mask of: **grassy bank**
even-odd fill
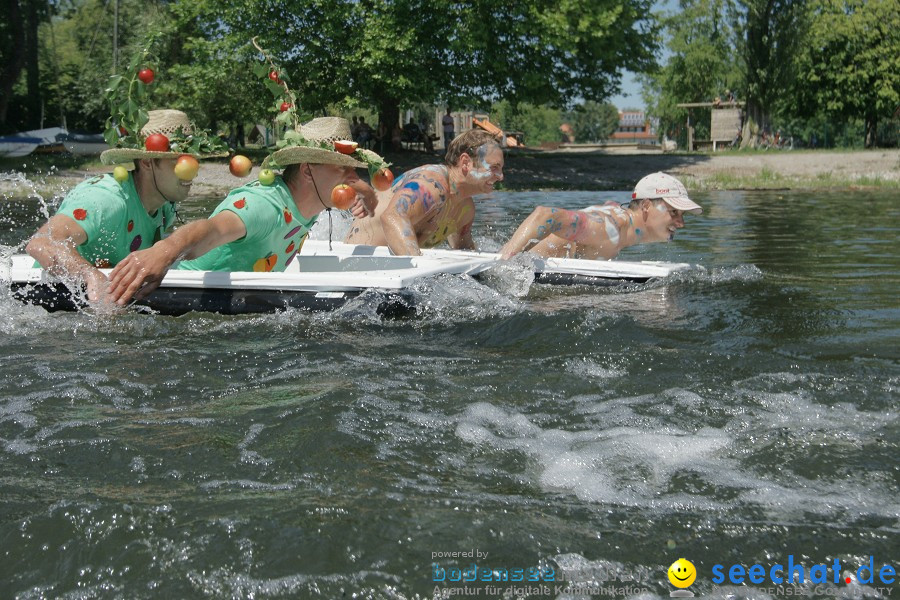
[[[689,189],[706,190],[762,190],[785,189],[798,190],[807,189],[812,190],[821,189],[848,190],[864,188],[869,189],[883,189],[900,190],[900,178],[890,178],[878,174],[870,175],[844,175],[831,172],[822,172],[807,176],[781,174],[765,167],[755,174],[744,173],[740,174],[725,172],[716,173],[700,178],[689,176],[684,178],[684,183]]]

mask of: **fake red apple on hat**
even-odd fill
[[[232,175],[236,177],[244,177],[248,176],[252,168],[252,163],[250,159],[242,155],[235,155],[231,160],[229,164],[229,169]]]
[[[351,154],[357,149],[358,145],[356,142],[349,141],[345,140],[337,140],[333,142],[335,150],[343,154]]]
[[[372,179],[373,187],[379,191],[384,191],[390,188],[394,180],[394,176],[390,170],[386,168],[382,168],[376,173]]]
[[[331,198],[332,205],[340,210],[348,210],[353,204],[356,199],[357,194],[355,190],[346,184],[339,184],[332,189]]]
[[[146,150],[156,152],[165,152],[169,151],[169,140],[164,134],[155,133],[147,137],[145,141],[145,146]]]
[[[176,176],[183,181],[191,181],[197,176],[199,169],[199,163],[196,158],[190,155],[181,155],[176,161],[174,169]]]

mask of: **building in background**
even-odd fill
[[[647,118],[643,111],[635,111],[628,110],[619,112],[619,124],[616,130],[607,142],[612,145],[621,144],[659,145],[657,129],[659,124],[658,118]]]

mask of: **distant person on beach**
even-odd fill
[[[445,152],[455,135],[455,122],[452,116],[450,107],[448,106],[446,110],[446,113],[441,120],[444,138],[444,144]]]
[[[690,199],[683,183],[670,175],[659,172],[643,177],[634,188],[630,204],[624,207],[614,203],[577,210],[570,210],[539,206],[523,222],[500,252],[502,258],[507,259],[523,251],[527,251],[545,257],[562,257],[592,259],[612,259],[624,248],[637,244],[669,241],[673,239],[678,228],[684,227],[683,213],[701,214],[702,208]]]
[[[110,303],[107,277],[98,269],[116,266],[132,252],[151,247],[175,221],[175,203],[186,200],[193,181],[179,179],[175,173],[176,159],[185,153],[153,151],[140,147],[114,147],[102,153],[101,160],[106,165],[133,165],[133,171],[128,172],[117,166],[118,180],[111,174],[97,176],[80,183],[68,193],[56,213],[29,240],[25,250],[44,268],[53,274],[85,284],[89,302]],[[139,134],[142,141],[153,134],[165,134],[170,144],[177,141],[179,133],[186,136],[196,132],[184,112],[173,110],[155,110],[148,113],[149,119]],[[224,152],[205,155],[192,154],[197,159],[228,155]]]
[[[300,134],[310,145],[287,145],[269,156],[265,162],[274,168],[284,168],[283,173],[265,182],[259,180],[232,190],[208,218],[185,225],[149,249],[130,254],[110,274],[110,297],[122,306],[132,298],[141,299],[157,288],[171,264],[180,261],[176,268],[184,270],[282,272],[293,261],[321,212],[334,208],[331,198],[332,189],[341,184],[349,185],[358,194],[350,210],[354,216],[362,216],[374,210],[377,201],[374,190],[358,178],[355,168],[367,168],[367,163],[353,156],[319,146],[350,138],[350,126],[346,120],[338,117],[317,118],[300,127]],[[358,150],[362,155],[381,159],[369,150]]]
[[[421,248],[430,248],[446,240],[453,249],[476,249],[470,232],[475,215],[474,195],[492,192],[495,184],[503,179],[504,158],[502,149],[493,134],[475,129],[460,134],[450,143],[442,165],[426,165],[410,170],[397,179],[390,190],[379,192],[379,203],[374,215],[355,219],[345,240],[347,243],[389,246],[394,255],[421,255]]]

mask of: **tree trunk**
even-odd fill
[[[761,106],[752,98],[748,98],[745,108],[742,130],[741,148],[756,148],[760,143],[760,137],[762,133],[767,130],[769,125],[768,118]]]
[[[36,0],[25,0],[25,65],[27,77],[27,105],[28,109],[26,124],[26,129],[35,129],[40,128],[41,111],[42,103],[40,88],[40,78],[38,54],[39,49],[38,32],[39,19]]]
[[[865,148],[874,148],[877,144],[877,130],[878,120],[877,115],[871,114],[866,116],[865,123]]]
[[[7,0],[2,3],[6,6],[7,22],[14,24],[10,28],[12,35],[8,45],[9,53],[3,52],[10,57],[6,65],[0,66],[0,131],[5,129],[9,104],[12,94],[12,90],[21,73],[24,62],[24,39],[25,35],[24,28],[16,25],[21,22],[19,0]]]
[[[389,132],[393,130],[394,125],[399,124],[400,118],[399,101],[392,99],[382,99],[378,108],[378,117],[380,122],[383,121],[387,126]]]
[[[245,139],[245,131],[243,122],[238,122],[236,129],[236,142],[237,146],[242,148],[246,146]]]

